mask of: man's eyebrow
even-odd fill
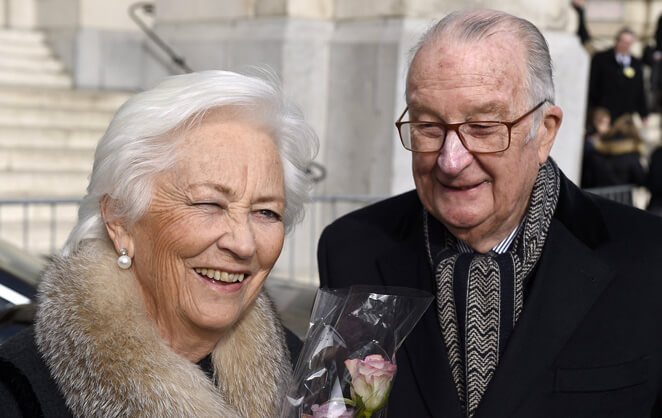
[[[503,103],[492,101],[480,105],[475,108],[472,113],[467,116],[467,120],[477,120],[473,115],[480,114],[494,114],[498,118],[502,119],[506,116],[507,110]]]
[[[428,113],[434,116],[439,117],[439,119],[443,120],[443,118],[439,115],[437,111],[425,105],[419,103],[413,102],[408,104],[408,111],[410,118],[412,112],[419,113]]]
[[[490,119],[498,120],[505,119],[508,109],[503,103],[495,101],[490,101],[476,106],[468,111],[466,117],[466,121],[479,120],[473,115],[486,114],[493,114],[496,116]],[[449,122],[436,111],[430,107],[419,103],[413,102],[408,105],[410,118],[412,111],[416,113],[428,113],[437,117],[444,122],[449,123],[461,122],[462,121]],[[485,120],[481,116],[480,120]]]

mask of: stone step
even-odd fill
[[[5,172],[16,171],[32,171],[36,173],[57,170],[70,170],[87,172],[91,172],[94,155],[93,150],[81,149],[48,149],[26,148],[8,148],[0,147],[0,179]]]
[[[77,150],[77,149],[94,150],[99,140],[105,132],[101,129],[80,128],[76,129],[62,128],[42,128],[27,126],[0,126],[0,146],[7,148],[13,147],[42,149],[47,150],[63,148]]]
[[[14,56],[0,56],[0,69],[7,70],[20,70],[30,72],[60,72],[64,71],[64,67],[62,63],[53,57],[36,57]]]
[[[25,86],[35,86],[53,88],[71,88],[73,84],[71,77],[65,73],[45,72],[27,72],[18,70],[4,69],[0,69],[0,85]]]
[[[0,29],[0,43],[4,44],[13,42],[36,43],[42,43],[46,40],[43,32],[36,31],[32,30],[10,29]]]
[[[130,93],[100,91],[96,90],[45,89],[37,89],[33,87],[21,87],[5,86],[0,88],[0,105],[14,105],[24,107],[32,107],[43,108],[56,107],[59,109],[74,109],[116,111],[130,96]]]
[[[17,41],[13,42],[0,42],[0,56],[36,57],[43,58],[52,57],[52,53],[49,47],[43,42],[21,41]]]
[[[80,128],[95,129],[105,129],[112,118],[113,113],[106,111],[84,110],[77,110],[73,111],[69,110],[25,108],[16,106],[0,106],[0,125],[13,126],[28,126],[33,127],[48,128],[52,127],[74,129]]]
[[[2,180],[0,183],[0,195],[6,198],[15,197],[42,197],[46,196],[57,197],[72,197],[83,196],[89,181],[89,173],[84,171],[59,171],[43,172],[39,173],[20,171],[5,172],[1,174]]]

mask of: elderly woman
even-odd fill
[[[0,348],[0,403],[3,415],[48,416],[268,417],[277,415],[292,365],[287,335],[262,287],[282,248],[285,233],[300,218],[309,183],[304,171],[317,151],[317,137],[295,108],[284,101],[278,89],[266,81],[228,72],[210,71],[171,77],[153,89],[136,95],[120,108],[98,146],[88,192],[81,205],[79,219],[62,252],[49,266],[40,285],[40,307],[33,331],[22,333]]]

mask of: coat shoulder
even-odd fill
[[[368,235],[361,235],[361,239],[382,239],[389,236],[394,238],[403,232],[413,216],[422,213],[422,206],[415,190],[408,192],[383,200],[349,213],[339,218],[326,227],[322,234],[321,240],[336,239],[340,236],[344,236],[351,232],[352,236],[356,238],[358,234],[365,232]]]
[[[412,237],[417,237],[422,227],[422,206],[415,191],[411,191],[376,203],[343,216],[325,228],[320,238],[318,249],[318,264],[320,276],[320,282],[323,287],[342,287],[356,284],[383,285],[380,278],[378,264],[385,256],[412,250]]]
[[[561,195],[555,216],[578,238],[590,247],[597,250],[621,254],[619,258],[626,258],[631,255],[641,256],[659,254],[662,249],[662,218],[631,206],[619,203],[579,189],[568,180],[564,178]]]
[[[43,411],[66,417],[71,415],[50,374],[36,346],[33,327],[29,327],[7,341],[0,346],[0,402],[3,406],[3,415],[8,417],[15,416],[33,417],[44,416]]]

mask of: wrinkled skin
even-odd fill
[[[281,220],[285,205],[283,168],[275,145],[268,132],[216,110],[207,115],[201,123],[188,131],[182,145],[178,147],[179,159],[175,169],[157,176],[153,191],[151,205],[146,214],[135,224],[128,226],[119,221],[107,222],[108,231],[117,249],[125,247],[133,259],[132,270],[141,286],[148,311],[156,322],[161,335],[175,351],[193,361],[198,361],[210,352],[222,336],[242,315],[257,297],[269,272],[279,256],[284,241],[284,226]],[[243,282],[230,284],[216,282],[197,273],[196,268],[206,268],[245,275]]]
[[[546,161],[562,118],[561,109],[555,106],[548,106],[534,137],[528,143],[526,139],[533,125],[533,116],[528,116],[512,129],[511,144],[507,150],[499,153],[479,155],[470,153],[463,145],[455,132],[449,132],[441,151],[412,154],[413,175],[420,199],[431,215],[443,223],[452,234],[480,252],[487,252],[513,231],[525,213],[533,185],[540,165]],[[522,46],[514,36],[506,32],[500,32],[481,41],[473,43],[451,42],[442,40],[430,43],[419,50],[412,63],[407,83],[410,120],[456,122],[479,120],[512,121],[529,111],[536,103],[531,104],[524,86],[526,71]]]

